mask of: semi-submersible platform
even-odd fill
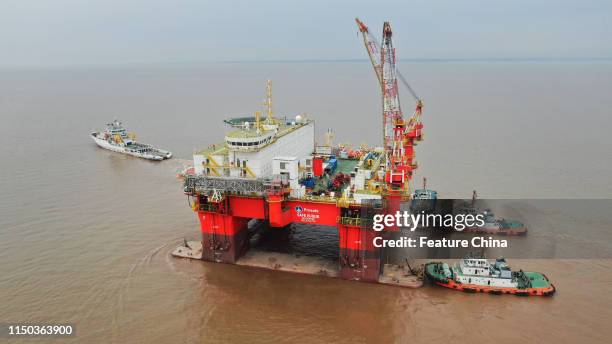
[[[383,146],[374,148],[361,147],[353,151],[346,147],[332,147],[329,136],[326,144],[316,145],[314,121],[305,115],[299,115],[287,120],[273,114],[271,81],[267,85],[264,117],[259,110],[254,116],[230,119],[225,121],[230,128],[223,141],[193,154],[193,168],[184,174],[184,191],[201,224],[201,247],[186,245],[183,249],[199,249],[197,257],[208,261],[237,264],[249,249],[249,221],[255,219],[267,222],[270,227],[280,230],[293,223],[332,226],[338,230],[339,256],[336,276],[345,279],[379,282],[386,265],[381,264],[381,250],[373,245],[373,238],[385,234],[372,230],[372,217],[380,213],[395,213],[403,202],[410,200],[412,193],[412,178],[416,167],[414,147],[422,139],[421,102],[408,85],[409,90],[416,100],[416,107],[410,118],[404,118],[400,104],[398,89],[398,76],[405,82],[396,69],[396,54],[392,42],[392,30],[388,22],[384,23],[381,45],[370,33],[365,24],[356,19],[381,89],[382,99],[382,126]],[[179,247],[176,255],[192,256],[193,251],[182,255]]]

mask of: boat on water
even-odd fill
[[[555,293],[555,287],[544,274],[538,272],[514,271],[509,267],[504,258],[499,258],[492,262],[486,259],[468,256],[451,267],[449,264],[441,262],[432,262],[425,265],[425,274],[429,280],[433,281],[435,284],[460,291],[476,293],[477,292],[496,294],[513,294],[519,296],[549,296]]]
[[[509,235],[514,236],[527,234],[528,230],[527,226],[522,222],[515,220],[502,218],[498,218],[492,210],[488,208],[484,209],[476,207],[476,202],[477,194],[474,190],[471,202],[463,205],[454,210],[455,214],[474,215],[482,215],[484,223],[482,226],[476,226],[466,227],[462,232],[475,233],[480,233],[502,235]]]
[[[438,197],[437,191],[427,188],[427,179],[423,177],[423,186],[421,189],[417,189],[413,192],[410,206],[411,212],[417,214],[422,212],[425,213],[431,213],[435,210]]]
[[[502,218],[497,218],[493,212],[489,209],[485,209],[482,213],[484,216],[484,226],[478,226],[468,227],[463,231],[470,232],[491,234],[506,235],[527,235],[527,228],[522,222],[514,220],[510,220]]]
[[[113,151],[145,159],[159,161],[171,158],[172,154],[171,152],[156,148],[150,145],[139,143],[135,141],[135,135],[126,131],[121,122],[116,119],[109,123],[108,123],[104,131],[95,131],[90,134],[95,143],[102,148]]]

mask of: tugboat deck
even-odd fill
[[[529,280],[530,282],[530,287],[535,288],[549,288],[551,285],[550,281],[542,274],[537,272],[524,272],[524,273]]]

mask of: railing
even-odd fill
[[[297,198],[292,198],[294,199],[302,201],[308,201],[326,203],[336,203],[338,199],[327,196],[309,195],[305,195],[305,196]]]
[[[341,198],[337,200],[337,205],[338,207],[347,208],[351,206],[352,205],[357,205],[357,202],[353,200],[345,198]]]
[[[411,199],[412,195],[409,190],[405,190],[402,188],[397,188],[392,186],[388,186],[382,190],[381,194],[383,198],[389,196],[400,196],[401,201],[408,201]]]
[[[216,170],[220,168],[223,172],[223,174],[227,174],[229,170],[230,171],[236,170],[240,172],[242,176],[238,178],[243,178],[256,179],[257,177],[253,171],[247,166],[240,166],[229,164],[215,164],[203,162],[202,165],[205,168],[209,168],[214,174],[214,176],[224,176]],[[248,175],[250,177],[245,177]]]
[[[199,205],[198,209],[201,211],[214,212],[218,212],[219,208],[220,207],[216,204],[212,203],[202,203],[204,204],[199,204]]]
[[[199,193],[206,194],[216,192],[242,195],[247,194],[255,194],[262,195],[266,190],[266,181],[262,179],[250,179],[230,177],[221,177],[186,175],[184,183],[184,192],[188,194],[194,194]]]
[[[367,227],[372,224],[372,220],[370,219],[351,217],[339,217],[338,222],[339,223],[345,225],[363,227]]]

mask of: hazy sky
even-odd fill
[[[612,57],[612,1],[608,0],[497,0],[468,0],[340,1],[310,0],[306,1],[276,0],[257,1],[155,0],[0,0],[0,66],[27,65],[69,65],[222,61],[263,60],[350,59],[365,58],[353,19],[357,15],[379,36],[383,20],[390,20],[395,31],[396,45],[403,58],[549,58]]]

